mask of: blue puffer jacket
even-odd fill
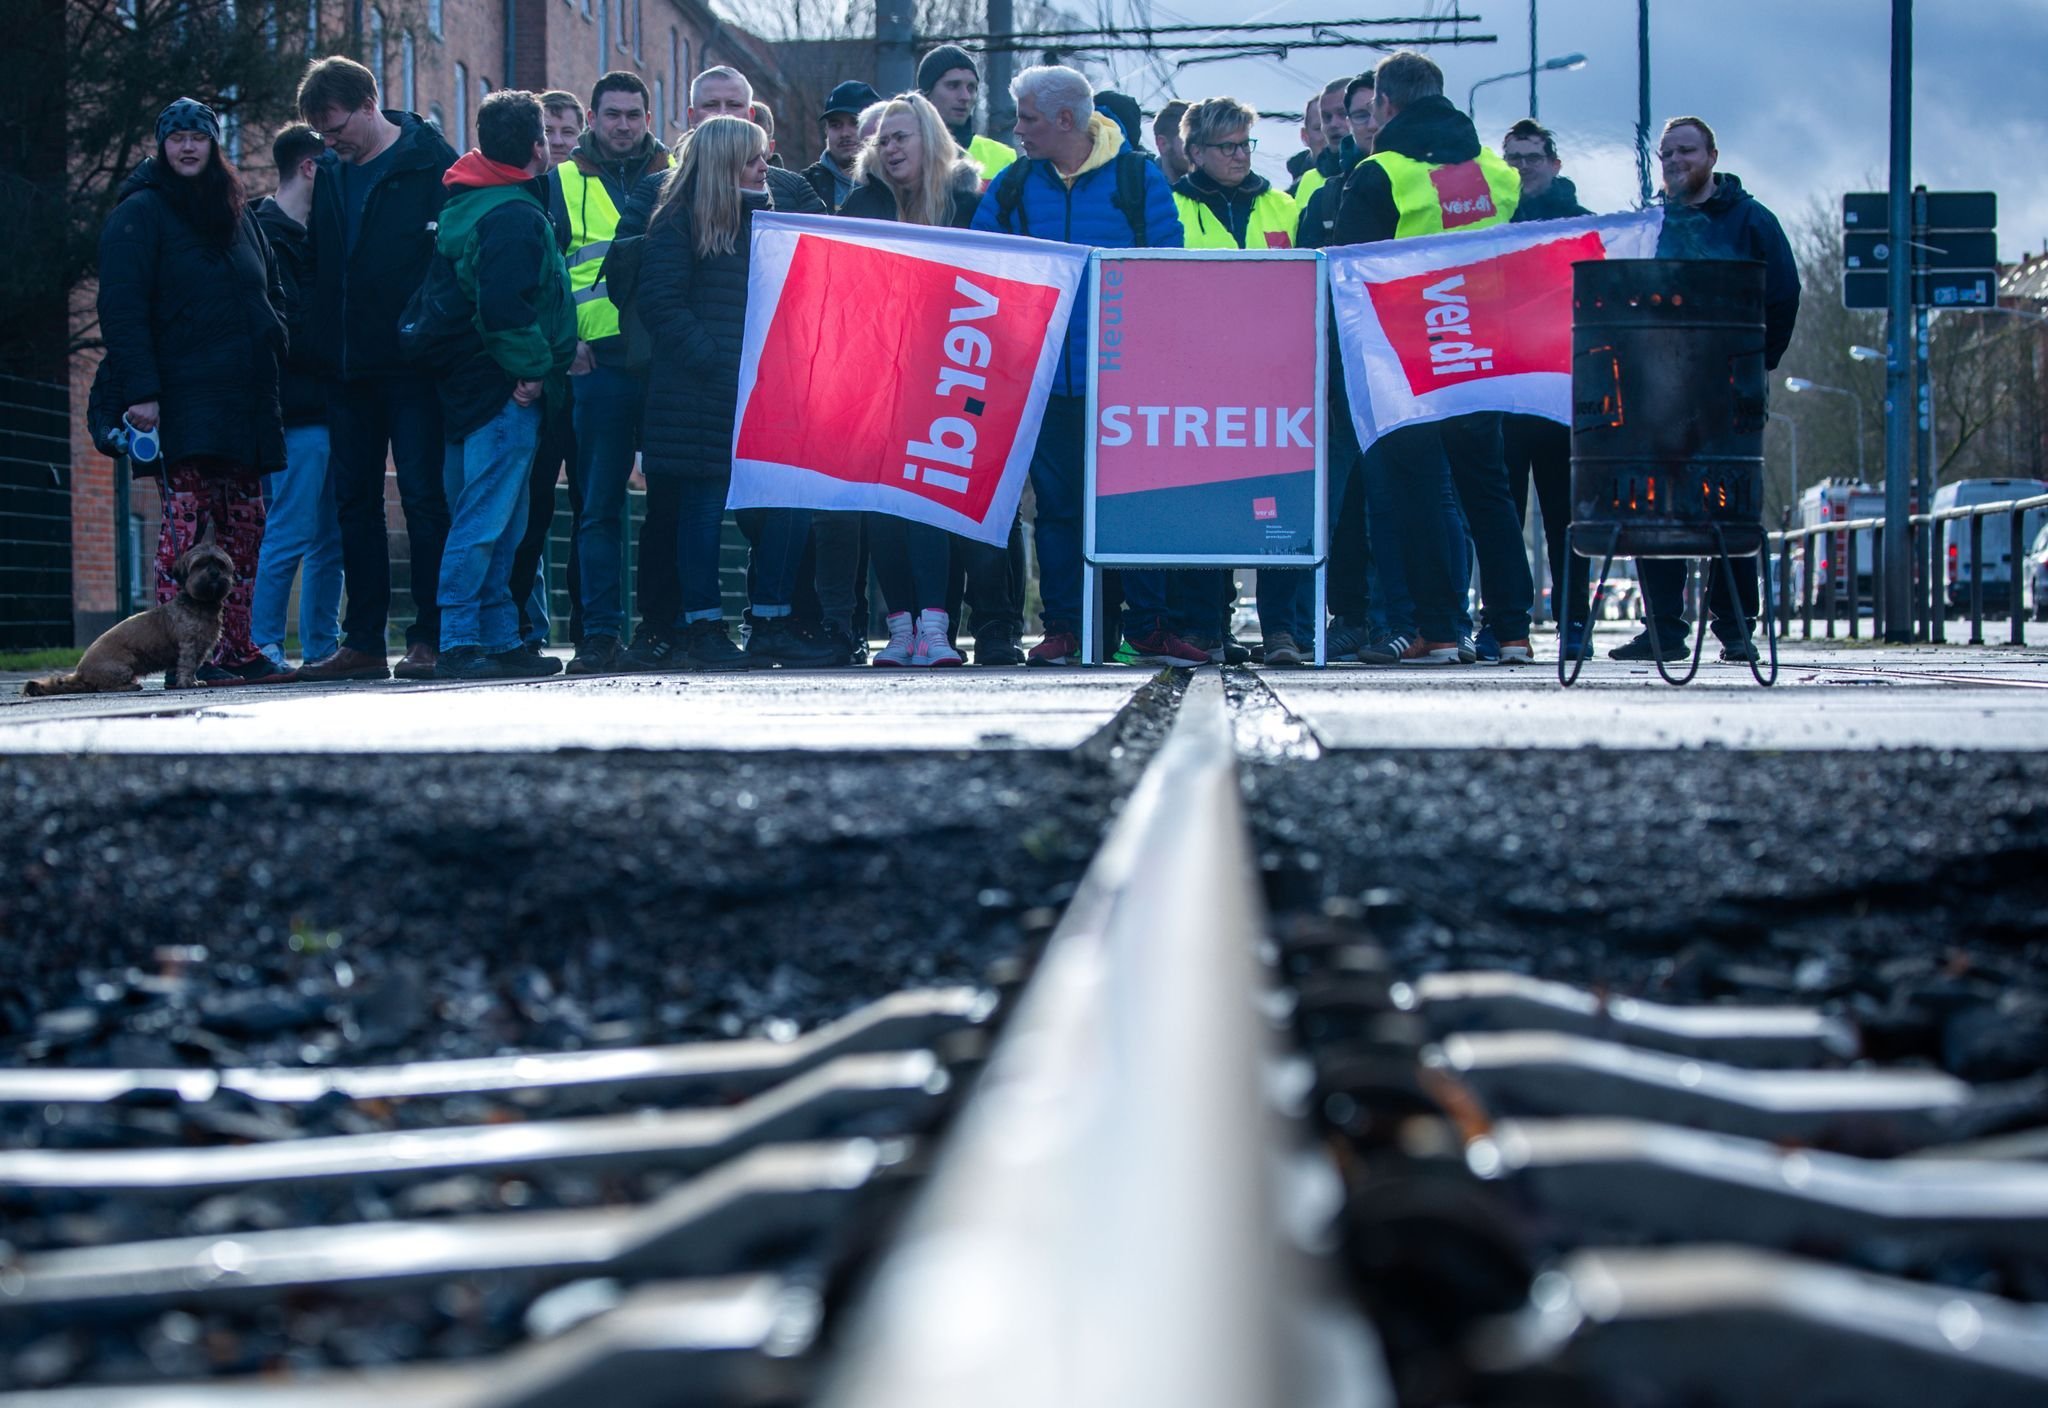
[[[1095,147],[1070,186],[1047,159],[1018,162],[1028,168],[1010,233],[1095,247],[1126,248],[1133,244],[1131,223],[1115,203],[1115,157],[1128,146],[1115,122],[1098,113],[1090,120]],[[1150,248],[1182,248],[1183,230],[1169,184],[1155,162],[1145,163],[1144,243]],[[1074,303],[1052,389],[1056,395],[1085,396],[1089,304],[1085,282]],[[973,229],[1004,232],[998,211],[997,182],[991,182],[974,216]]]

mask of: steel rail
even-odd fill
[[[1644,1365],[1655,1365],[1656,1385],[1671,1402],[1770,1403],[1797,1408],[1853,1403],[1868,1408],[1920,1408],[1932,1404],[2025,1404],[2048,1400],[2048,1319],[2038,1307],[1746,1249],[1706,1246],[1672,1250],[1590,1250],[1576,1253],[1536,1280],[1525,1312],[1481,1330],[1474,1357],[1494,1372],[1541,1369],[1586,1373],[1609,1382],[1641,1382]]]
[[[1720,1005],[1682,1007],[1591,991],[1518,973],[1499,971],[1470,971],[1427,975],[1393,985],[1389,994],[1396,1009],[1418,1013],[1439,1038],[1469,1030],[1542,1030],[1617,1041],[1639,1048],[1748,1066],[1809,1065],[1854,1059],[1860,1047],[1856,1033],[1848,1023],[1810,1008]]]
[[[0,1068],[0,1103],[103,1103],[151,1096],[197,1103],[228,1092],[275,1104],[311,1103],[337,1093],[353,1100],[398,1100],[459,1095],[628,1092],[652,1097],[693,1093],[732,1098],[757,1092],[847,1055],[900,1051],[926,1046],[952,1031],[987,1020],[995,1006],[994,994],[969,986],[893,993],[791,1041],[756,1039],[322,1069],[230,1068],[220,1070],[53,1068]]]
[[[817,1288],[775,1276],[750,1276],[655,1284],[630,1293],[622,1302],[553,1340],[530,1344],[496,1357],[445,1366],[336,1373],[295,1385],[268,1375],[165,1385],[74,1388],[0,1394],[0,1408],[358,1408],[382,1401],[410,1408],[590,1408],[658,1400],[667,1408],[784,1408],[801,1400],[823,1314]]]
[[[1880,1246],[1938,1252],[1995,1250],[2001,1256],[2048,1257],[2048,1169],[1959,1157],[1940,1151],[1923,1159],[1866,1159],[1628,1119],[1503,1120],[1465,1146],[1465,1163],[1478,1178],[1507,1185],[1543,1211],[1547,1221],[1581,1242],[1622,1229],[1636,1237],[1790,1248]]]
[[[1931,1070],[1752,1070],[1580,1037],[1538,1032],[1456,1034],[1423,1053],[1423,1063],[1470,1086],[1491,1111],[1499,1115],[1603,1116],[1680,1123],[1727,1134],[1815,1143],[1850,1131],[1900,1148],[1921,1147],[1974,1134],[1976,1121],[2040,1103],[2038,1091],[1979,1090],[1952,1076]]]
[[[1258,1014],[1255,942],[1262,927],[1221,677],[1201,673],[1189,685],[1172,732],[1133,792],[1050,942],[941,1158],[917,1211],[882,1266],[819,1402],[829,1408],[1104,1407],[1171,1403],[1180,1408],[1274,1408],[1303,1402],[1304,1357],[1288,1339],[1315,1316],[1275,1199],[1282,1128],[1261,1087],[1275,1038]]]
[[[903,1163],[908,1145],[859,1139],[827,1143],[775,1145],[751,1151],[707,1171],[644,1207],[521,1213],[175,1238],[29,1254],[16,1259],[0,1279],[0,1311],[106,1311],[171,1303],[188,1309],[272,1298],[281,1293],[363,1294],[402,1284],[492,1273],[535,1272],[557,1279],[613,1275],[637,1280],[728,1275],[750,1270],[746,1257],[760,1246],[828,1235],[877,1179]]]
[[[412,1181],[462,1172],[537,1167],[636,1167],[656,1164],[679,1172],[771,1142],[825,1137],[836,1122],[884,1109],[933,1109],[948,1089],[949,1073],[931,1052],[843,1057],[730,1109],[696,1110],[314,1138],[237,1147],[95,1151],[12,1150],[0,1152],[0,1193],[19,1198],[39,1191],[67,1195],[89,1191],[158,1198],[263,1185]]]

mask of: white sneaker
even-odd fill
[[[914,642],[914,620],[909,612],[898,612],[886,616],[886,625],[889,632],[888,644],[872,656],[871,664],[876,667],[905,667],[913,664]]]
[[[948,640],[949,617],[947,613],[934,610],[924,610],[918,616],[915,647],[910,663],[917,667],[956,667],[964,664],[964,657]],[[891,623],[893,633],[894,620],[892,616]]]

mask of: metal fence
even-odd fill
[[[0,374],[0,649],[21,650],[70,645],[74,633],[72,576],[71,461],[68,389],[63,385]]]
[[[1826,638],[1835,638],[1837,619],[1846,618],[1846,638],[1857,640],[1866,603],[1871,611],[1871,636],[1881,639],[1895,612],[1904,612],[1917,623],[1920,639],[1946,644],[1949,602],[1940,584],[1940,546],[1952,523],[1966,522],[1970,552],[1966,595],[1970,645],[1984,644],[1984,550],[1987,519],[2004,518],[2006,524],[1989,529],[2010,534],[2009,645],[2025,646],[2026,514],[2048,507],[2048,494],[1909,515],[1913,572],[1910,601],[1892,602],[1885,588],[1884,558],[1886,523],[1882,517],[1837,521],[1769,533],[1776,555],[1777,597],[1784,631],[1790,632],[1795,605],[1805,639],[1813,638],[1816,605],[1823,617]],[[1862,534],[1870,534],[1871,585],[1866,593],[1855,567]],[[1825,571],[1820,568],[1820,539],[1839,539],[1839,547],[1830,545]],[[1800,563],[1796,594],[1793,567],[1795,551]]]

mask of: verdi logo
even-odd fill
[[[972,482],[967,475],[936,468],[932,462],[971,471],[979,435],[976,423],[986,410],[985,395],[989,381],[976,370],[989,367],[994,348],[987,332],[961,324],[992,319],[999,311],[999,300],[961,275],[954,278],[954,292],[966,301],[948,311],[949,327],[941,341],[945,362],[940,366],[933,395],[943,402],[957,393],[963,415],[942,414],[932,418],[921,439],[914,439],[906,446],[903,479],[920,482],[941,492],[964,495]]]
[[[1588,232],[1401,278],[1365,285],[1380,330],[1398,358],[1411,395],[1419,396],[1492,378],[1537,373],[1571,373],[1571,264],[1605,257],[1605,246],[1598,232]]]
[[[757,364],[756,379],[735,442],[735,458],[803,468],[841,481],[911,494],[979,521],[988,511],[1014,447],[1058,296],[1057,289],[867,245],[806,235],[797,240]],[[888,316],[877,315],[873,301],[849,290],[887,290]]]
[[[1470,304],[1467,297],[1457,291],[1465,285],[1465,276],[1458,273],[1423,289],[1423,299],[1431,305],[1424,312],[1433,375],[1439,377],[1493,369],[1493,348],[1475,346],[1471,340]]]

